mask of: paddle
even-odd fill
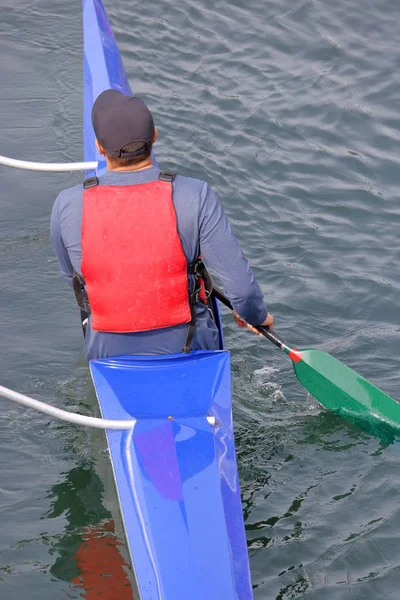
[[[275,332],[267,327],[257,326],[259,332],[286,353],[292,360],[295,373],[298,379],[305,389],[327,409],[353,422],[362,421],[383,422],[400,430],[400,403],[373,385],[361,376],[332,356],[322,351],[314,349],[304,349],[299,351],[286,345]],[[213,288],[213,296],[233,311],[232,304],[220,290]]]

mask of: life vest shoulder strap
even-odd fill
[[[95,187],[99,184],[99,180],[98,177],[94,176],[86,179],[83,181],[83,188],[85,189],[89,189],[93,187]]]
[[[172,183],[176,176],[176,172],[165,170],[166,171],[161,171],[158,178],[159,180],[168,182]]]

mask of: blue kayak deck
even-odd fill
[[[224,351],[197,351],[189,355],[124,357],[91,361],[90,368],[103,417],[109,419],[138,419],[132,431],[107,431],[109,445],[126,535],[142,600],[251,600],[252,595],[235,452],[231,409],[230,354]]]

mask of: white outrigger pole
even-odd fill
[[[58,419],[78,425],[100,429],[124,430],[131,429],[135,426],[136,419],[122,420],[112,420],[88,416],[64,410],[27,396],[0,385],[0,396],[23,405],[27,407],[49,415]]]
[[[27,170],[49,172],[68,172],[77,171],[94,170],[98,168],[98,161],[84,162],[60,163],[48,163],[25,161],[7,157],[0,155],[0,165]]]

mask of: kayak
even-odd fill
[[[123,356],[90,361],[90,370],[103,419],[136,421],[134,427],[128,430],[106,430],[107,438],[127,544],[140,595],[143,600],[249,600],[253,598],[236,460],[232,418],[229,352],[222,349],[218,351],[192,351],[189,355],[137,356]],[[97,169],[86,171],[86,177],[101,175],[105,169],[104,160],[95,147],[95,137],[91,122],[91,109],[96,98],[105,89],[114,88],[126,94],[132,93],[108,18],[101,0],[83,0],[84,52],[84,161],[98,161]]]

